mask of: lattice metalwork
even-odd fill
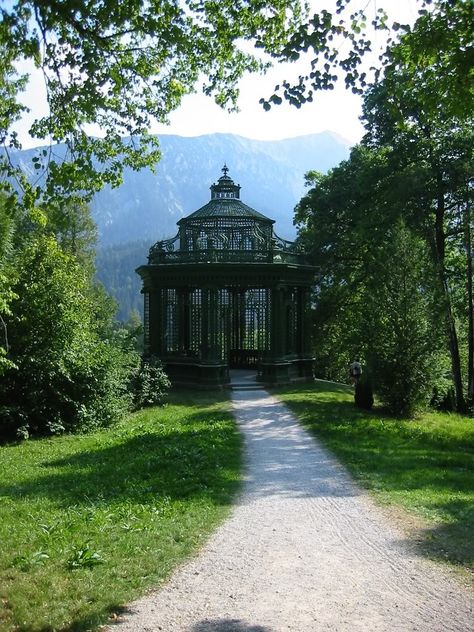
[[[229,355],[229,348],[231,336],[232,309],[231,294],[228,289],[220,289],[218,292],[218,316],[217,320],[218,334],[218,355],[221,360],[227,360]]]
[[[304,263],[303,254],[298,244],[280,238],[273,231],[273,221],[240,201],[240,186],[234,184],[226,172],[219,182],[211,187],[212,195],[210,202],[197,211],[179,221],[179,233],[173,238],[157,242],[149,251],[149,264],[169,263],[220,262]]]
[[[201,383],[206,387],[229,382],[229,368],[253,367],[264,382],[277,383],[311,376],[311,359],[308,352],[311,322],[308,318],[309,294],[313,273],[299,245],[278,237],[273,230],[273,221],[240,201],[240,188],[228,175],[226,166],[223,175],[211,188],[211,200],[204,206],[178,222],[179,233],[171,239],[159,241],[150,249],[148,264],[137,269],[144,280],[145,300],[145,345],[148,352],[158,354],[172,378],[183,384]]]
[[[229,338],[229,357],[230,365],[235,367],[256,365],[266,354],[270,348],[270,324],[271,302],[270,291],[264,288],[252,289],[237,288],[232,291],[230,305],[230,316],[231,326]]]
[[[180,343],[179,329],[178,306],[177,293],[175,289],[163,289],[162,292],[163,320],[163,324],[164,336],[163,334],[164,348],[165,352],[169,353],[178,352]]]
[[[149,349],[150,343],[150,294],[148,291],[144,291],[144,349],[147,354]]]
[[[296,351],[297,345],[297,341],[296,337],[297,333],[297,322],[298,300],[297,290],[293,289],[290,289],[287,294],[286,315],[286,352],[293,355]]]
[[[269,250],[272,245],[272,231],[271,224],[249,218],[200,218],[196,220],[183,221],[178,235],[180,251],[190,252],[206,250],[224,250],[228,251],[251,250],[262,251]]]
[[[193,356],[199,357],[201,349],[202,339],[202,289],[195,289],[190,292],[188,299],[189,319],[187,324],[187,328],[189,332],[189,350]]]
[[[269,303],[268,290],[264,289],[250,289],[245,292],[244,297],[244,311],[242,321],[243,328],[242,337],[242,349],[263,351],[268,349],[268,313]]]

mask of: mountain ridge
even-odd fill
[[[93,198],[91,209],[98,228],[97,277],[119,304],[118,319],[126,320],[132,310],[142,311],[142,298],[140,294],[140,280],[134,271],[136,267],[145,262],[149,246],[159,240],[172,237],[178,232],[177,221],[205,205],[210,199],[209,187],[220,178],[224,163],[229,169],[229,174],[236,183],[241,185],[241,200],[253,209],[275,221],[275,232],[281,237],[292,240],[297,235],[293,224],[294,208],[305,192],[305,173],[311,170],[325,172],[349,156],[350,145],[331,131],[280,139],[262,141],[225,133],[208,134],[192,137],[164,134],[158,135],[162,156],[154,173],[149,169],[136,172],[125,168],[122,185],[115,189],[106,187]],[[42,147],[14,153],[13,158],[28,173],[35,175],[31,160]],[[64,147],[56,146],[53,150],[58,160],[64,153]]]
[[[245,203],[276,221],[276,229],[282,237],[292,238],[296,235],[293,223],[294,206],[304,193],[304,174],[312,169],[324,172],[349,156],[349,144],[335,139],[331,131],[277,141],[261,141],[231,134],[220,133],[189,137],[173,135],[159,135],[162,157],[154,174],[148,169],[139,172],[125,171],[123,184],[117,189],[106,188],[95,196],[92,205],[93,215],[97,222],[101,245],[111,245],[141,239],[156,241],[176,234],[176,222],[209,201],[209,188],[221,175],[220,171],[225,162],[229,168],[229,175],[242,187],[241,198]]]
[[[92,214],[97,224],[100,245],[105,246],[143,239],[153,242],[176,234],[176,222],[209,201],[209,188],[219,177],[224,162],[230,169],[229,175],[242,186],[241,195],[242,201],[274,220],[277,233],[286,238],[294,238],[293,215],[294,207],[305,191],[304,174],[313,169],[324,172],[348,157],[350,144],[332,131],[303,135],[278,140],[258,140],[227,133],[204,134],[192,137],[169,134],[158,135],[162,157],[155,167],[154,172],[149,169],[134,171],[129,168],[124,169],[122,186],[112,189],[109,185],[95,195],[91,203]],[[46,147],[42,147],[10,151],[9,156],[13,164],[19,165],[30,178],[38,176],[31,159]],[[62,160],[65,153],[65,145],[54,145],[51,150],[55,160]]]

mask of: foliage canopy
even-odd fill
[[[238,81],[246,72],[263,72],[272,62],[293,61],[305,57],[308,70],[294,83],[284,80],[275,87],[274,94],[260,99],[265,110],[285,100],[298,107],[314,98],[314,92],[333,88],[340,75],[354,92],[361,92],[367,86],[368,76],[360,67],[361,58],[372,48],[369,33],[376,29],[387,29],[387,17],[382,10],[377,10],[371,19],[350,0],[337,0],[333,11],[320,10],[312,15],[302,0],[277,0],[269,4],[256,0],[224,0],[217,2],[198,0],[152,0],[146,3],[135,0],[91,2],[80,3],[52,0],[14,0],[0,8],[0,97],[0,140],[6,150],[19,147],[18,138],[10,127],[25,112],[19,97],[28,79],[18,72],[18,62],[27,60],[43,72],[49,111],[33,123],[30,133],[34,138],[64,145],[65,149],[52,148],[36,155],[30,180],[13,167],[6,154],[0,167],[7,176],[18,179],[16,190],[23,190],[22,202],[29,208],[38,200],[48,204],[61,197],[74,194],[91,195],[106,184],[119,185],[124,165],[136,169],[155,165],[159,157],[158,142],[148,132],[152,119],[165,123],[168,116],[180,103],[183,96],[200,88],[223,107],[236,108],[238,94]],[[101,138],[93,138],[86,133],[91,123],[102,131]],[[430,3],[420,0],[420,7]]]
[[[394,412],[412,413],[439,377],[434,369],[439,364],[452,381],[458,410],[465,408],[465,397],[474,400],[474,313],[472,285],[472,219],[474,148],[474,6],[467,2],[435,2],[430,11],[422,11],[413,28],[403,27],[401,36],[387,50],[383,58],[383,74],[365,90],[363,116],[367,131],[361,146],[354,148],[349,159],[326,175],[308,173],[308,184],[312,187],[296,208],[296,221],[300,227],[300,236],[310,249],[321,272],[316,323],[322,332],[323,361],[332,366],[330,377],[339,377],[349,356],[333,351],[337,347],[359,352],[361,347],[377,376],[379,393]],[[438,354],[449,353],[450,372]]]

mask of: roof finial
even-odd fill
[[[224,165],[222,169],[223,172],[225,177],[226,177],[229,170],[225,162]]]

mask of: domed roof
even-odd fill
[[[214,184],[210,187],[211,193],[211,200],[205,205],[186,217],[179,220],[178,224],[192,220],[200,220],[206,218],[247,218],[271,224],[275,224],[275,221],[265,216],[249,206],[240,201],[240,185],[236,185],[232,179],[227,174],[229,169],[225,164],[222,170],[224,175],[219,178],[218,182]]]

